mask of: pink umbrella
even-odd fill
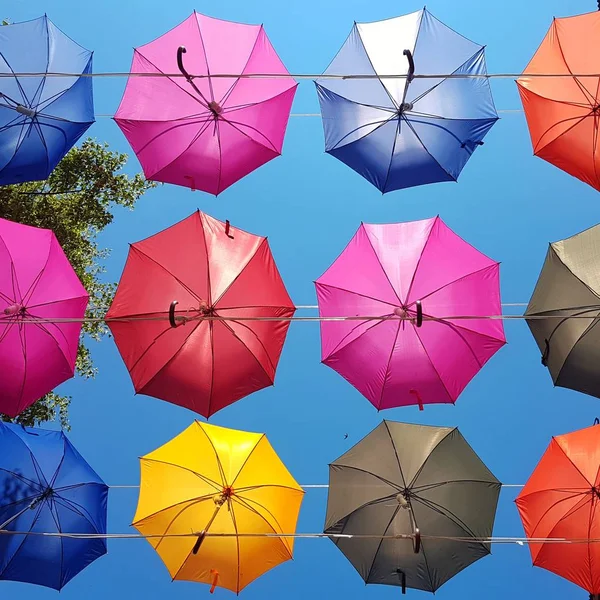
[[[506,343],[502,320],[464,317],[487,317],[501,314],[499,283],[499,265],[465,242],[437,218],[405,223],[378,225],[363,224],[339,257],[315,283],[321,317],[345,317],[341,320],[326,320],[321,323],[322,361],[340,374],[359,390],[378,410],[414,404],[454,403],[464,388],[489,359]]]
[[[0,412],[14,417],[58,385],[73,376],[80,332],[88,301],[88,295],[51,230],[32,227],[0,219]]]
[[[262,26],[247,25],[211,18],[194,12],[187,20],[152,42],[135,49],[131,73],[154,74],[158,76],[131,76],[115,118],[139,159],[147,179],[198,189],[217,195],[247,174],[281,154],[286,127],[297,85],[275,52]],[[279,75],[284,77],[249,77],[256,75]]]

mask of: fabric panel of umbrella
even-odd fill
[[[255,579],[276,566],[292,558],[295,539],[276,535],[268,538],[265,534],[294,534],[304,492],[278,457],[265,435],[223,428],[195,421],[192,425],[166,444],[141,458],[141,483],[139,500],[133,525],[142,535],[159,535],[148,539],[163,561],[173,579],[199,582],[211,585],[211,592],[218,586],[238,593]],[[198,537],[159,537],[196,532]]]
[[[322,362],[336,371],[354,386],[379,410],[400,406],[439,403],[454,403],[469,382],[493,355],[506,343],[502,321],[485,317],[501,314],[498,264],[464,241],[437,217],[420,221],[382,225],[362,224],[344,251],[320,278],[315,282],[320,316],[376,317],[355,320],[321,322]],[[460,319],[464,315],[483,318]]]
[[[548,368],[555,385],[579,391],[600,398],[600,376],[598,372],[598,362],[600,358],[600,329],[597,325],[600,313],[600,224],[568,238],[550,244],[542,270],[531,299],[525,313],[528,325],[542,354],[542,364]]]
[[[458,541],[450,538],[479,538],[491,536],[501,484],[478,457],[457,429],[425,426],[384,421],[329,467],[329,492],[324,533],[364,536],[355,538],[335,537],[330,538],[348,559],[366,583],[391,585],[433,592],[466,567],[490,553],[489,543]],[[439,536],[444,539],[421,539],[421,536]],[[392,536],[408,536],[413,539],[392,539]]]
[[[598,508],[600,501],[600,428],[598,425],[571,433],[554,437],[532,474],[515,501],[522,520],[524,529],[528,538],[561,538],[580,541],[570,544],[567,549],[560,545],[543,542],[529,544],[533,565],[550,571],[576,584],[589,592],[591,600],[597,600],[600,596],[600,546],[592,541],[600,538],[600,512]]]
[[[131,72],[155,73],[158,77],[133,77],[129,79],[115,119],[137,156],[148,179],[182,186],[218,195],[240,179],[281,154],[287,124],[297,85],[277,55],[262,26],[249,25],[216,19],[194,12],[188,19],[161,37],[135,50]],[[278,75],[278,77],[248,78],[253,74]],[[186,78],[174,78],[163,75],[182,72]]]
[[[600,74],[600,59],[598,55],[598,32],[600,28],[600,13],[596,11],[574,17],[554,19],[550,28],[540,46],[517,82],[519,92],[528,124],[534,154],[600,191],[600,155],[598,147],[598,137],[600,113],[600,77],[530,77],[541,74],[576,75]]]
[[[54,388],[74,375],[80,333],[89,297],[52,231],[0,219],[0,369],[2,373],[2,386],[0,390],[0,412],[14,417]],[[75,319],[71,322],[61,322],[62,319]]]
[[[107,552],[106,540],[101,537],[92,539],[34,535],[37,533],[79,534],[102,535],[106,533],[108,487],[82,457],[62,432],[51,431],[0,422],[0,529],[19,533],[0,535],[0,579],[24,582],[60,590],[74,577],[91,563]]]
[[[473,43],[449,28],[424,9],[404,16],[377,22],[355,24],[348,38],[324,74],[378,76],[374,78],[317,79],[316,84],[322,113],[326,151],[353,169],[384,193],[404,188],[438,182],[455,181],[471,156],[499,117],[493,103],[489,82],[484,78],[437,78],[413,79],[416,67],[419,75],[455,74],[482,75],[487,74],[483,46]],[[406,75],[406,78],[384,78],[385,75]]]
[[[39,77],[24,76],[0,77],[0,186],[46,179],[64,156],[94,122],[94,114],[92,77],[78,76],[92,74],[92,52],[83,48],[60,31],[47,17],[43,17],[25,22],[0,27],[0,73],[9,75],[17,73],[40,73]],[[68,73],[73,76],[47,77],[48,72]]]
[[[254,391],[273,385],[277,366],[290,323],[295,307],[288,294],[274,261],[267,239],[238,229],[198,211],[186,219],[144,240],[131,245],[127,261],[112,304],[106,317],[120,353],[130,373],[135,391],[186,407],[206,417]]]

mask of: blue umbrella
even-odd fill
[[[106,534],[108,487],[84,460],[63,433],[4,423],[0,423],[0,529],[20,533],[0,534],[0,579],[18,581],[45,586],[59,590],[90,563],[106,553],[106,538],[89,539],[44,535],[39,533]]]
[[[350,35],[321,78],[316,81],[324,127],[326,151],[355,170],[384,193],[399,189],[431,183],[456,180],[468,160],[498,118],[494,105],[488,80],[484,77],[438,77],[434,75],[486,75],[484,47],[470,41],[449,28],[424,9],[411,14],[373,23],[355,23]]]
[[[92,53],[80,46],[60,31],[45,15],[40,18],[22,23],[0,26],[0,185],[5,185],[46,179],[60,161],[94,121],[92,78],[80,75],[92,73]],[[67,73],[71,76],[48,77],[46,73]],[[24,76],[24,72],[36,74]]]

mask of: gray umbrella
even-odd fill
[[[555,385],[580,391],[600,398],[600,329],[597,325],[600,314],[600,224],[572,237],[550,244],[540,276],[525,314],[528,325],[542,353],[542,364],[548,367]]]
[[[394,585],[434,592],[449,579],[474,562],[490,553],[490,544],[467,539],[491,537],[501,484],[477,456],[457,429],[414,425],[383,420],[380,425],[330,466],[327,513],[324,533],[349,535],[365,537],[330,537],[367,583]]]

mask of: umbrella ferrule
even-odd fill
[[[413,103],[409,102],[403,102],[400,106],[397,112],[398,116],[402,115],[406,112],[412,111],[414,107]]]
[[[23,106],[18,104],[15,108],[17,112],[30,118],[35,118],[37,114],[35,110],[31,108]]]
[[[219,104],[219,103],[215,101],[211,101],[208,105],[208,107],[214,116],[217,117],[222,113],[222,108]]]

